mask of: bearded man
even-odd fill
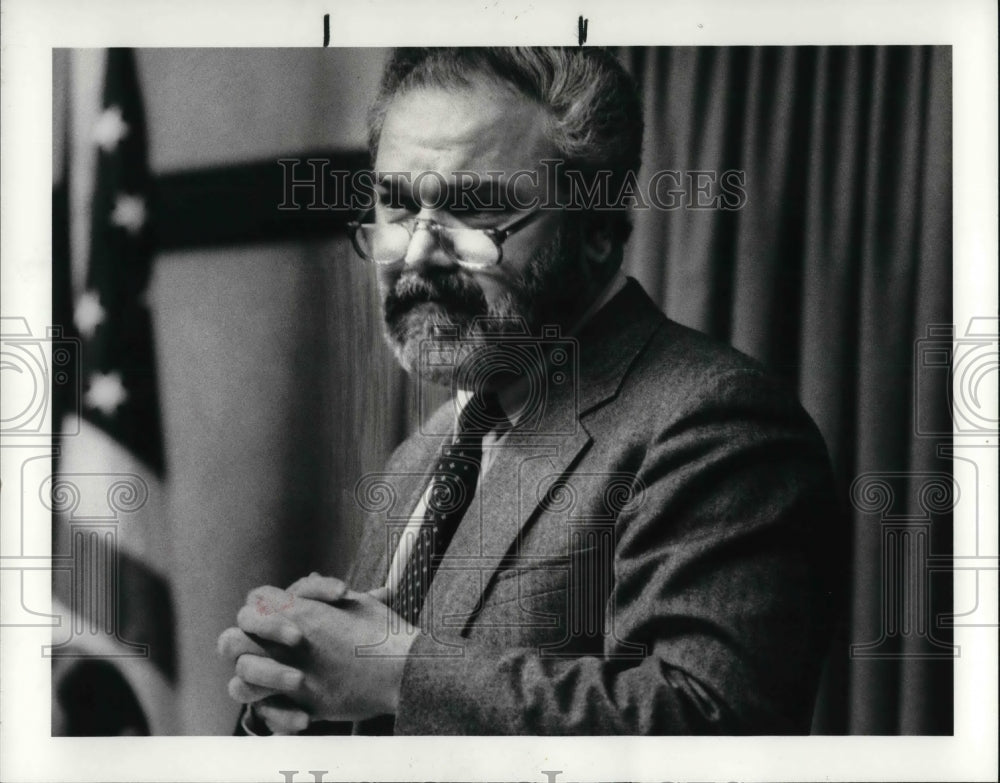
[[[369,121],[378,199],[373,212],[351,228],[355,249],[376,267],[388,341],[404,369],[452,389],[454,396],[395,451],[382,475],[362,478],[358,499],[369,511],[365,536],[347,579],[311,574],[285,589],[258,587],[220,639],[220,649],[234,664],[230,695],[245,706],[242,724],[247,733],[546,734],[807,733],[845,560],[825,447],[815,427],[791,395],[744,355],[668,320],[620,266],[631,223],[619,204],[583,203],[581,188],[550,192],[560,183],[598,182],[613,197],[638,168],[643,123],[634,85],[613,57],[600,49],[402,49],[390,59]]]

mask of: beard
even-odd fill
[[[459,267],[425,267],[419,271],[405,271],[382,287],[385,336],[398,362],[407,372],[434,383],[470,389],[469,377],[485,378],[485,387],[494,386],[489,368],[506,366],[503,336],[540,336],[543,327],[558,326],[564,336],[589,303],[592,281],[582,257],[579,236],[563,226],[550,243],[535,252],[517,277],[505,279],[505,289],[490,301],[473,274]]]

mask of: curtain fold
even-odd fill
[[[827,440],[853,536],[850,608],[843,632],[833,646],[813,726],[818,733],[949,734],[952,730],[952,660],[948,655],[949,633],[936,619],[952,610],[950,574],[926,574],[928,559],[951,554],[951,508],[927,501],[927,482],[952,470],[939,451],[951,437],[928,437],[950,420],[947,388],[942,382],[917,399],[919,342],[933,325],[951,324],[951,53],[949,47],[682,47],[621,50],[620,57],[639,82],[647,116],[642,178],[648,183],[660,171],[678,172],[669,181],[697,197],[696,184],[714,182],[717,194],[726,172],[743,172],[746,201],[739,209],[696,207],[638,210],[625,264],[671,318],[725,340],[756,358],[794,386]],[[850,501],[849,487],[861,476],[888,486],[888,505],[877,508]],[[894,519],[907,519],[917,527],[893,528]],[[927,580],[927,589],[908,586],[914,578]],[[923,432],[917,421],[938,423]]]

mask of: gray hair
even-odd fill
[[[379,90],[368,117],[368,143],[373,164],[376,157],[384,118],[392,98],[414,88],[430,86],[447,88],[472,86],[477,76],[512,88],[545,107],[549,117],[547,133],[568,168],[580,171],[587,178],[599,172],[611,172],[608,181],[610,194],[617,194],[629,172],[638,173],[643,135],[642,108],[634,82],[611,52],[596,47],[498,47],[494,48],[405,48],[395,50],[387,63]],[[624,243],[631,230],[627,213],[617,210],[604,214],[612,235]]]

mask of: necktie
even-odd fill
[[[440,560],[474,497],[482,462],[484,436],[490,431],[507,429],[509,423],[495,395],[475,394],[467,403],[460,414],[456,435],[443,446],[432,473],[426,498],[426,509],[396,591],[390,601],[391,608],[410,623],[415,625]]]

